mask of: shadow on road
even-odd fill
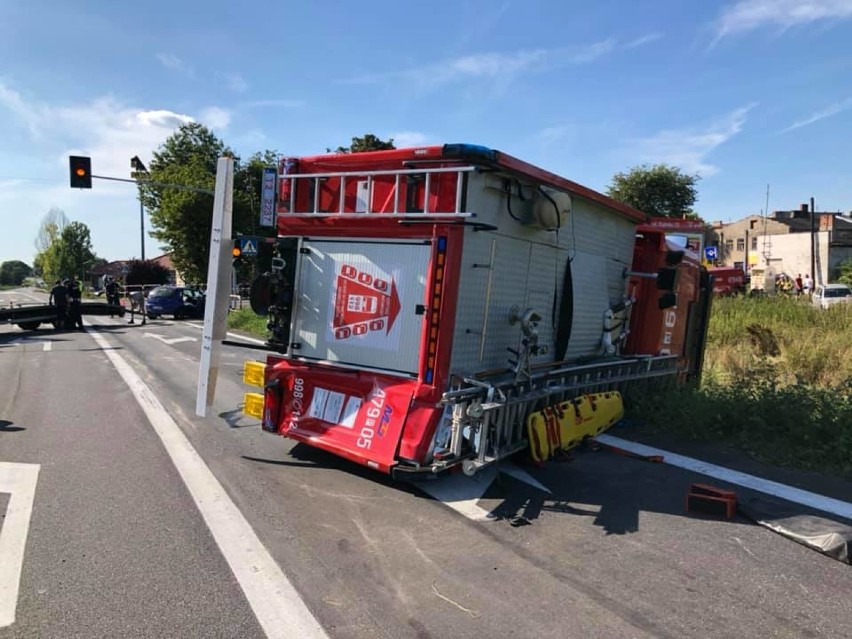
[[[0,420],[0,432],[17,432],[27,430],[22,427],[14,426],[12,422],[5,420]]]

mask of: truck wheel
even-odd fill
[[[17,325],[23,330],[36,330],[40,326],[40,322],[36,321],[29,322],[22,322]]]

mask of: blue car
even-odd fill
[[[188,318],[200,318],[204,316],[205,300],[205,294],[199,290],[185,287],[171,286],[158,286],[149,293],[146,304],[147,315],[150,320],[163,315],[171,315],[178,320]]]

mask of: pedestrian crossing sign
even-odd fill
[[[243,238],[241,241],[241,250],[243,255],[250,256],[257,256],[257,249],[256,240],[253,238]]]

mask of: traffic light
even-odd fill
[[[242,250],[239,244],[240,240],[236,240],[232,249],[233,263],[233,268],[238,268],[242,263]]]
[[[77,156],[70,156],[69,160],[70,168],[70,186],[73,188],[81,188],[92,189],[91,159],[89,157]]]

